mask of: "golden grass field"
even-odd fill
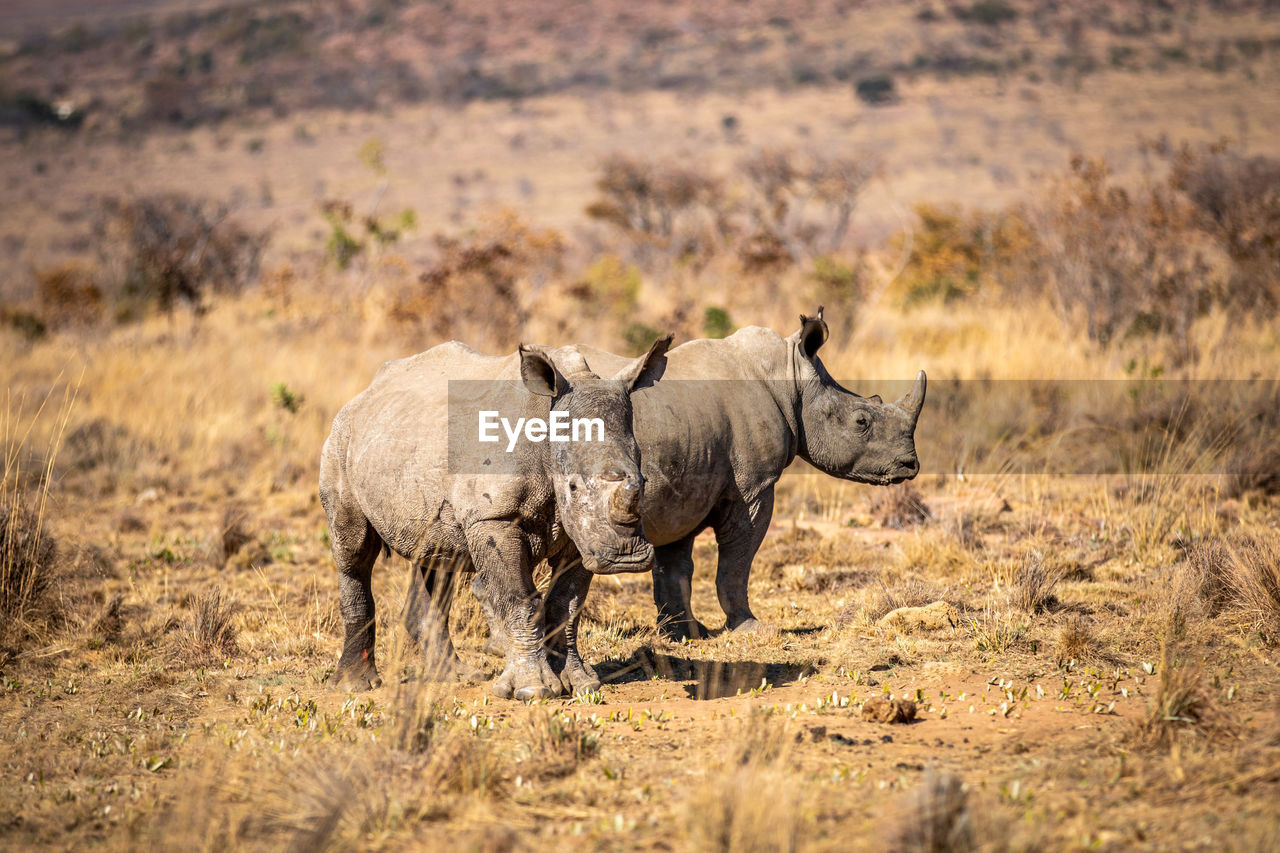
[[[722,245],[701,267],[621,237],[587,216],[603,159],[616,152],[685,161],[725,174],[748,152],[775,145],[875,160],[841,257],[862,270],[862,295],[827,304],[834,336],[821,355],[835,377],[902,380],[925,368],[931,380],[1280,379],[1280,328],[1273,313],[1212,305],[1197,313],[1179,348],[1164,333],[1099,342],[1049,303],[1004,284],[955,301],[902,302],[902,229],[912,230],[918,201],[993,210],[1035,199],[1073,153],[1107,157],[1119,182],[1133,188],[1161,168],[1138,143],[1161,135],[1198,144],[1231,135],[1248,154],[1277,156],[1277,93],[1241,74],[1180,65],[1160,74],[1104,69],[1073,82],[979,77],[902,79],[897,104],[871,108],[842,86],[719,92],[612,91],[352,112],[318,109],[122,135],[42,129],[3,136],[0,301],[22,311],[67,310],[38,289],[44,270],[107,267],[91,236],[96,196],[177,190],[228,203],[236,220],[272,235],[250,287],[124,321],[52,322],[42,337],[0,327],[3,475],[0,540],[0,848],[211,849],[449,849],[828,850],[1273,850],[1280,846],[1280,506],[1268,468],[1243,487],[1225,473],[1197,474],[1220,436],[1171,436],[1125,474],[962,473],[962,457],[927,459],[911,488],[880,489],[829,480],[797,463],[780,485],[773,526],[752,570],[752,608],[770,631],[673,644],[657,633],[648,575],[597,578],[586,611],[581,649],[606,681],[600,693],[527,704],[492,698],[487,686],[420,682],[399,618],[409,566],[383,557],[374,572],[383,688],[351,695],[327,685],[342,642],[336,578],[316,489],[319,452],[334,414],[384,363],[455,336],[495,353],[524,340],[626,349],[630,320],[696,337],[705,306],[723,306],[736,325],[767,325],[787,335],[823,294],[809,260],[748,276]],[[494,325],[495,289],[448,308],[404,293],[450,249],[431,235],[500,234],[522,247],[568,246],[545,269],[532,259],[515,274],[516,326]],[[319,203],[347,199],[360,217],[414,208],[418,222],[399,239],[336,270]],[[501,668],[469,588],[455,605],[454,634],[462,657],[494,676]],[[694,611],[711,626],[722,624],[710,576],[716,543],[705,533],[695,553]],[[1280,31],[1274,13],[1199,11],[1207,34]],[[913,26],[914,5],[870,4],[865,27],[889,39]],[[914,700],[919,714],[909,725],[865,721],[863,704],[877,696]],[[926,402],[917,433],[941,447],[962,431],[936,398]],[[1266,468],[1277,438],[1262,421],[1238,425]],[[635,293],[592,265],[604,254],[636,265]],[[883,617],[933,603],[932,620]]]

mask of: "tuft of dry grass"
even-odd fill
[[[909,481],[875,491],[870,500],[870,513],[880,526],[893,529],[906,529],[920,525],[932,517],[920,491]]]
[[[1248,534],[1230,538],[1216,538],[1196,545],[1189,550],[1187,563],[1191,589],[1204,606],[1209,616],[1227,615],[1232,621],[1259,633],[1270,643],[1280,642],[1280,535],[1269,533]]]
[[[1059,627],[1056,642],[1056,653],[1059,661],[1085,661],[1095,656],[1099,650],[1099,644],[1090,622],[1080,614],[1075,614]]]
[[[517,765],[524,778],[553,778],[572,774],[585,762],[597,754],[599,747],[599,736],[594,732],[590,723],[557,710],[552,710],[545,713],[534,713],[526,724],[523,748],[525,755]]]
[[[688,840],[693,849],[712,851],[793,851],[799,849],[811,817],[811,810],[805,798],[805,787],[788,764],[795,737],[785,723],[757,710],[742,724],[731,753],[720,766],[712,770],[688,802],[685,824]]]
[[[1053,607],[1058,602],[1052,590],[1063,577],[1061,569],[1046,563],[1044,553],[1040,551],[1032,551],[1016,574],[1009,595],[1010,604],[1030,614],[1043,612]]]
[[[1171,642],[1167,639],[1161,644],[1157,688],[1150,699],[1146,716],[1137,721],[1131,734],[1133,740],[1150,748],[1171,749],[1185,734],[1201,737],[1211,743],[1236,738],[1238,728],[1233,720],[1205,689],[1203,666],[1189,660],[1177,660]]]
[[[885,840],[888,850],[900,853],[955,853],[980,849],[976,839],[974,820],[969,804],[968,789],[958,775],[930,768],[927,772],[921,784],[902,798],[899,813],[887,832]]]
[[[935,585],[921,578],[913,576],[891,586],[878,579],[869,600],[863,605],[852,603],[846,606],[838,618],[838,623],[844,625],[859,621],[873,623],[889,613],[903,607],[920,607],[938,600],[939,590]]]
[[[192,603],[192,613],[180,636],[180,643],[185,654],[192,659],[207,659],[232,657],[239,653],[236,628],[233,623],[233,604],[224,600],[221,589],[216,587],[196,596]]]

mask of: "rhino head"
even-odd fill
[[[630,393],[658,381],[666,367],[665,354],[673,338],[669,335],[655,342],[647,353],[629,362],[613,376],[604,380],[592,372],[576,349],[558,350],[554,361],[540,348],[521,347],[521,373],[525,386],[534,393],[552,397],[551,412],[566,411],[570,419],[600,419],[604,430],[590,430],[590,440],[576,440],[550,444],[547,473],[554,488],[557,520],[577,547],[586,568],[595,573],[641,572],[653,569],[654,548],[645,537],[639,513],[644,484],[640,464],[640,452],[634,436]]]
[[[816,354],[830,334],[819,307],[816,317],[801,316],[801,328],[788,339],[799,398],[799,454],[803,459],[829,475],[867,484],[888,485],[914,478],[920,470],[914,442],[914,430],[925,399],[926,374],[920,370],[911,391],[892,404],[885,404],[879,396],[862,397],[841,387],[828,373]]]

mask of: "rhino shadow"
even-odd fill
[[[650,643],[635,650],[628,658],[603,661],[594,665],[602,682],[608,684],[622,684],[658,678],[675,682],[692,682],[683,685],[688,697],[695,700],[711,700],[745,694],[761,686],[762,680],[775,687],[791,683],[802,677],[817,672],[813,666],[801,664],[770,663],[755,661],[711,661],[674,656],[654,649]]]

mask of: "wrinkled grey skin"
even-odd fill
[[[816,318],[801,316],[802,327],[786,339],[769,329],[748,327],[723,340],[694,340],[670,351],[663,383],[633,396],[635,434],[641,448],[646,486],[641,513],[647,537],[655,545],[654,596],[661,628],[672,639],[707,636],[707,629],[690,610],[693,538],[710,526],[718,542],[717,593],[729,630],[750,631],[760,627],[748,604],[748,580],[752,562],[771,521],[775,484],[797,455],[828,475],[866,484],[887,485],[914,478],[919,470],[913,432],[925,398],[926,377],[921,370],[911,391],[893,404],[884,404],[878,396],[863,398],[837,385],[816,354],[829,335],[820,307]],[[547,595],[547,634],[552,656],[576,659],[577,614],[591,582],[591,575],[574,565],[572,545],[558,552],[555,580]],[[579,349],[594,370],[607,371],[624,362],[620,357],[585,347]]]
[[[456,341],[382,366],[371,385],[338,412],[321,456],[320,497],[329,522],[333,557],[338,567],[345,642],[333,681],[348,688],[365,689],[381,684],[374,661],[375,633],[371,573],[380,550],[396,551],[415,566],[405,615],[409,634],[424,650],[428,675],[478,677],[459,660],[448,633],[448,608],[460,571],[476,571],[474,589],[503,647],[507,664],[492,688],[499,697],[529,699],[559,695],[565,684],[548,661],[531,568],[556,544],[574,551],[574,567],[583,572],[648,571],[654,554],[644,535],[638,510],[643,484],[638,450],[632,431],[631,391],[654,383],[664,370],[669,336],[635,360],[620,360],[608,379],[600,379],[574,350],[524,346],[508,357],[485,356]],[[450,459],[449,422],[475,424],[479,409],[495,408],[483,389],[498,389],[512,416],[547,418],[552,408],[605,421],[604,441],[554,443],[521,441],[498,473],[481,473],[506,445],[456,445]],[[481,388],[465,404],[449,397],[449,380],[496,380],[465,386]]]

